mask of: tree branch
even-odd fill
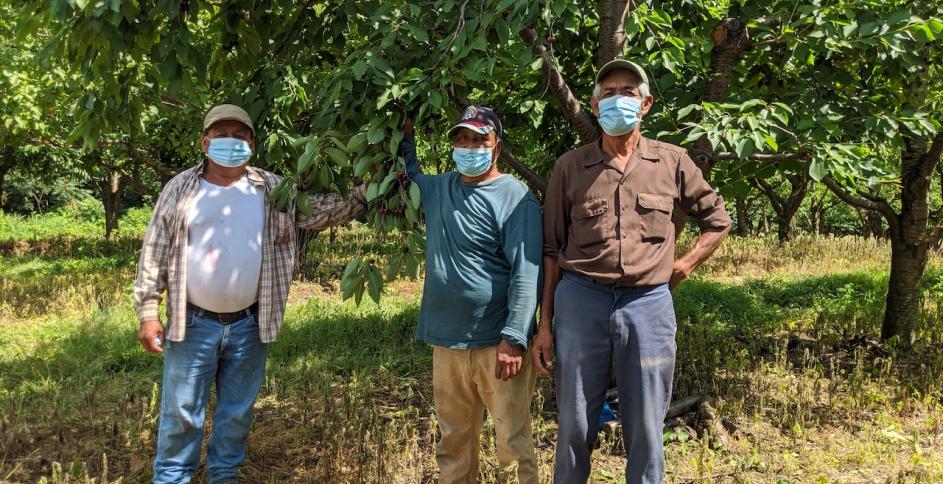
[[[869,193],[864,191],[858,190],[858,195],[866,199],[875,203],[882,204],[890,206],[888,201],[884,198],[880,196]]]
[[[929,149],[923,159],[925,173],[928,175],[933,172],[936,166],[940,163],[941,155],[943,155],[943,132],[941,132],[936,134]],[[941,184],[943,184],[943,179],[941,179]],[[943,177],[943,173],[941,173],[941,177]]]
[[[781,216],[784,212],[784,207],[781,199],[772,187],[761,178],[751,178],[750,180],[756,188],[766,196],[776,213]]]
[[[629,10],[629,2],[625,0],[600,0],[598,9],[600,17],[599,21],[598,44],[596,67],[601,68],[605,63],[622,54],[626,41],[624,29],[624,23],[626,15]]]
[[[176,108],[182,108],[186,107],[186,103],[183,101],[173,97],[166,94],[161,94],[160,99],[162,103],[168,106]]]
[[[538,191],[542,199],[542,194],[546,192],[548,185],[547,181],[532,171],[516,158],[507,147],[503,147],[499,159],[516,171],[527,181],[530,186]]]
[[[886,203],[881,203],[864,198],[852,195],[842,187],[830,176],[827,176],[821,180],[836,196],[846,203],[855,207],[880,213],[886,219],[893,230],[896,230],[898,223],[898,216],[891,206]]]
[[[808,155],[804,153],[775,153],[771,154],[767,153],[753,153],[746,158],[751,160],[776,163],[793,160],[804,160],[808,158]],[[736,160],[741,158],[736,153],[730,152],[720,152],[715,154],[711,158],[711,162]]]
[[[460,7],[457,24],[449,41],[446,47],[443,51],[430,70],[430,72],[434,70],[439,66],[443,59],[447,56],[453,45],[458,35],[461,33],[465,26],[465,10],[470,0],[465,0]]]
[[[594,141],[600,137],[600,131],[593,117],[583,110],[559,71],[554,64],[552,59],[545,46],[537,41],[538,35],[534,28],[528,27],[519,32],[520,36],[536,55],[540,56],[543,60],[541,68],[543,76],[546,80],[566,119],[575,130],[583,143],[588,143]]]

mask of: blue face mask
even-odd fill
[[[641,105],[641,100],[637,98],[620,95],[616,95],[599,101],[599,122],[601,127],[605,133],[611,136],[620,136],[630,132],[639,124],[640,120],[639,116]]]
[[[476,177],[485,173],[490,167],[492,163],[492,148],[468,148],[454,147],[452,157],[457,166],[457,170],[462,174],[469,177]]]
[[[225,167],[238,167],[246,163],[252,155],[252,150],[247,141],[234,138],[215,138],[210,140],[207,155],[213,162]]]

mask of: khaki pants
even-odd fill
[[[451,349],[435,346],[433,353],[433,387],[436,413],[441,436],[436,453],[440,471],[440,483],[475,483],[478,476],[479,437],[483,421],[483,410],[486,406],[494,421],[496,452],[501,469],[513,469],[516,462],[517,479],[522,483],[538,483],[538,473],[531,422],[531,405],[536,375],[528,352],[525,356],[520,374],[505,382],[494,377],[497,345],[475,349]]]

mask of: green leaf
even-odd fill
[[[355,301],[355,305],[359,306],[362,301],[365,289],[365,285],[363,284],[363,280],[361,276],[360,282],[356,288],[355,288],[353,297]]]
[[[371,265],[369,267],[368,284],[367,284],[369,295],[377,305],[379,303],[383,285],[382,275],[378,267]]]
[[[423,30],[411,24],[402,24],[418,42],[424,43],[428,41],[429,37],[425,30]]]
[[[747,137],[741,139],[737,144],[735,150],[738,158],[743,159],[747,159],[755,151],[755,147],[754,142],[751,138]]]
[[[401,142],[405,134],[401,131],[397,130],[398,131],[394,131],[391,137],[389,145],[389,150],[391,154],[395,157],[397,155],[400,142]]]
[[[818,158],[814,158],[811,163],[809,169],[809,174],[811,178],[817,182],[820,182],[824,177],[828,175],[829,171],[826,165]]]
[[[375,144],[381,142],[385,137],[385,131],[383,127],[382,123],[371,125],[368,131],[367,136],[367,140],[369,144]]]
[[[381,73],[386,75],[391,80],[395,79],[395,75],[393,70],[387,62],[382,58],[375,55],[368,60],[369,64],[370,63]]]
[[[359,258],[353,258],[348,263],[343,274],[340,285],[343,299],[349,299],[354,293],[358,285],[362,285],[362,279],[360,276],[360,268],[362,264],[362,260]]]
[[[498,36],[500,44],[503,46],[507,44],[510,36],[510,32],[507,24],[503,18],[499,16],[496,19],[494,25],[494,29]]]
[[[357,154],[363,153],[367,145],[367,133],[363,132],[360,132],[351,137],[348,143],[346,148],[348,152],[352,153]]]
[[[366,192],[366,199],[368,203],[371,202],[377,198],[379,194],[379,184],[376,182],[372,182],[368,184]]]
[[[936,40],[936,36],[927,24],[916,24],[912,26],[911,31],[916,41],[921,43],[925,43],[932,42]]]
[[[655,36],[650,36],[645,39],[644,44],[647,51],[653,51],[656,45],[657,40]]]
[[[404,256],[403,254],[398,254],[392,258],[388,264],[385,276],[387,281],[391,281],[395,279],[399,274],[402,268]]]
[[[322,188],[330,186],[333,178],[332,173],[330,167],[326,164],[322,164],[318,172],[318,180]]]
[[[751,99],[739,105],[739,111],[742,112],[753,107],[764,104],[763,100],[755,99]]]
[[[325,149],[325,151],[335,164],[339,166],[345,166],[349,165],[349,159],[346,153],[337,148],[333,147],[329,147]]]
[[[296,199],[297,206],[300,211],[307,216],[311,216],[312,212],[311,204],[310,203],[310,199],[307,194],[301,193]]]
[[[428,100],[429,104],[436,108],[442,107],[442,103],[443,99],[442,94],[438,91],[433,91],[429,93]]]
[[[943,34],[943,20],[934,18],[927,21],[927,25],[930,29],[932,33],[937,34]]]
[[[911,18],[911,13],[909,9],[902,9],[896,11],[887,17],[886,24],[892,26],[899,24],[908,20]]]
[[[386,194],[394,180],[396,180],[396,171],[390,171],[379,185],[377,196],[382,196]]]
[[[698,126],[694,126],[688,134],[682,144],[688,144],[698,140],[705,134],[704,130]]]
[[[406,261],[406,272],[408,276],[413,279],[417,279],[419,277],[421,264],[419,257],[412,253],[408,253],[404,257]]]
[[[315,159],[315,155],[317,146],[316,141],[312,140],[307,143],[305,147],[305,151],[297,161],[297,173],[303,173],[307,171]]]
[[[421,191],[417,184],[413,182],[410,184],[409,191],[409,198],[410,202],[413,207],[418,209],[421,204]]]
[[[676,120],[680,120],[684,118],[695,109],[700,110],[700,106],[697,104],[691,104],[682,108],[678,111]]]
[[[362,155],[357,161],[354,167],[354,177],[360,177],[364,175],[370,171],[374,164],[372,158],[366,155]]]
[[[419,222],[419,214],[418,209],[410,203],[407,204],[405,213],[407,221],[411,224],[415,224]]]
[[[764,139],[767,145],[768,146],[774,151],[778,151],[778,144],[773,136],[769,135],[766,135]]]

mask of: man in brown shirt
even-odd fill
[[[559,426],[556,454],[555,483],[587,482],[590,470],[590,457],[613,361],[619,390],[619,403],[627,458],[626,483],[661,483],[664,474],[663,421],[670,399],[675,357],[676,322],[670,292],[715,250],[732,225],[721,198],[714,192],[683,148],[640,136],[639,123],[653,104],[645,71],[635,63],[617,58],[599,70],[591,106],[604,132],[601,139],[566,153],[556,161],[546,196],[544,211],[544,285],[538,332],[532,347],[536,369],[549,378],[554,343],[557,355],[556,383]],[[687,213],[696,220],[702,233],[692,249],[675,261],[675,230],[672,213]]]

